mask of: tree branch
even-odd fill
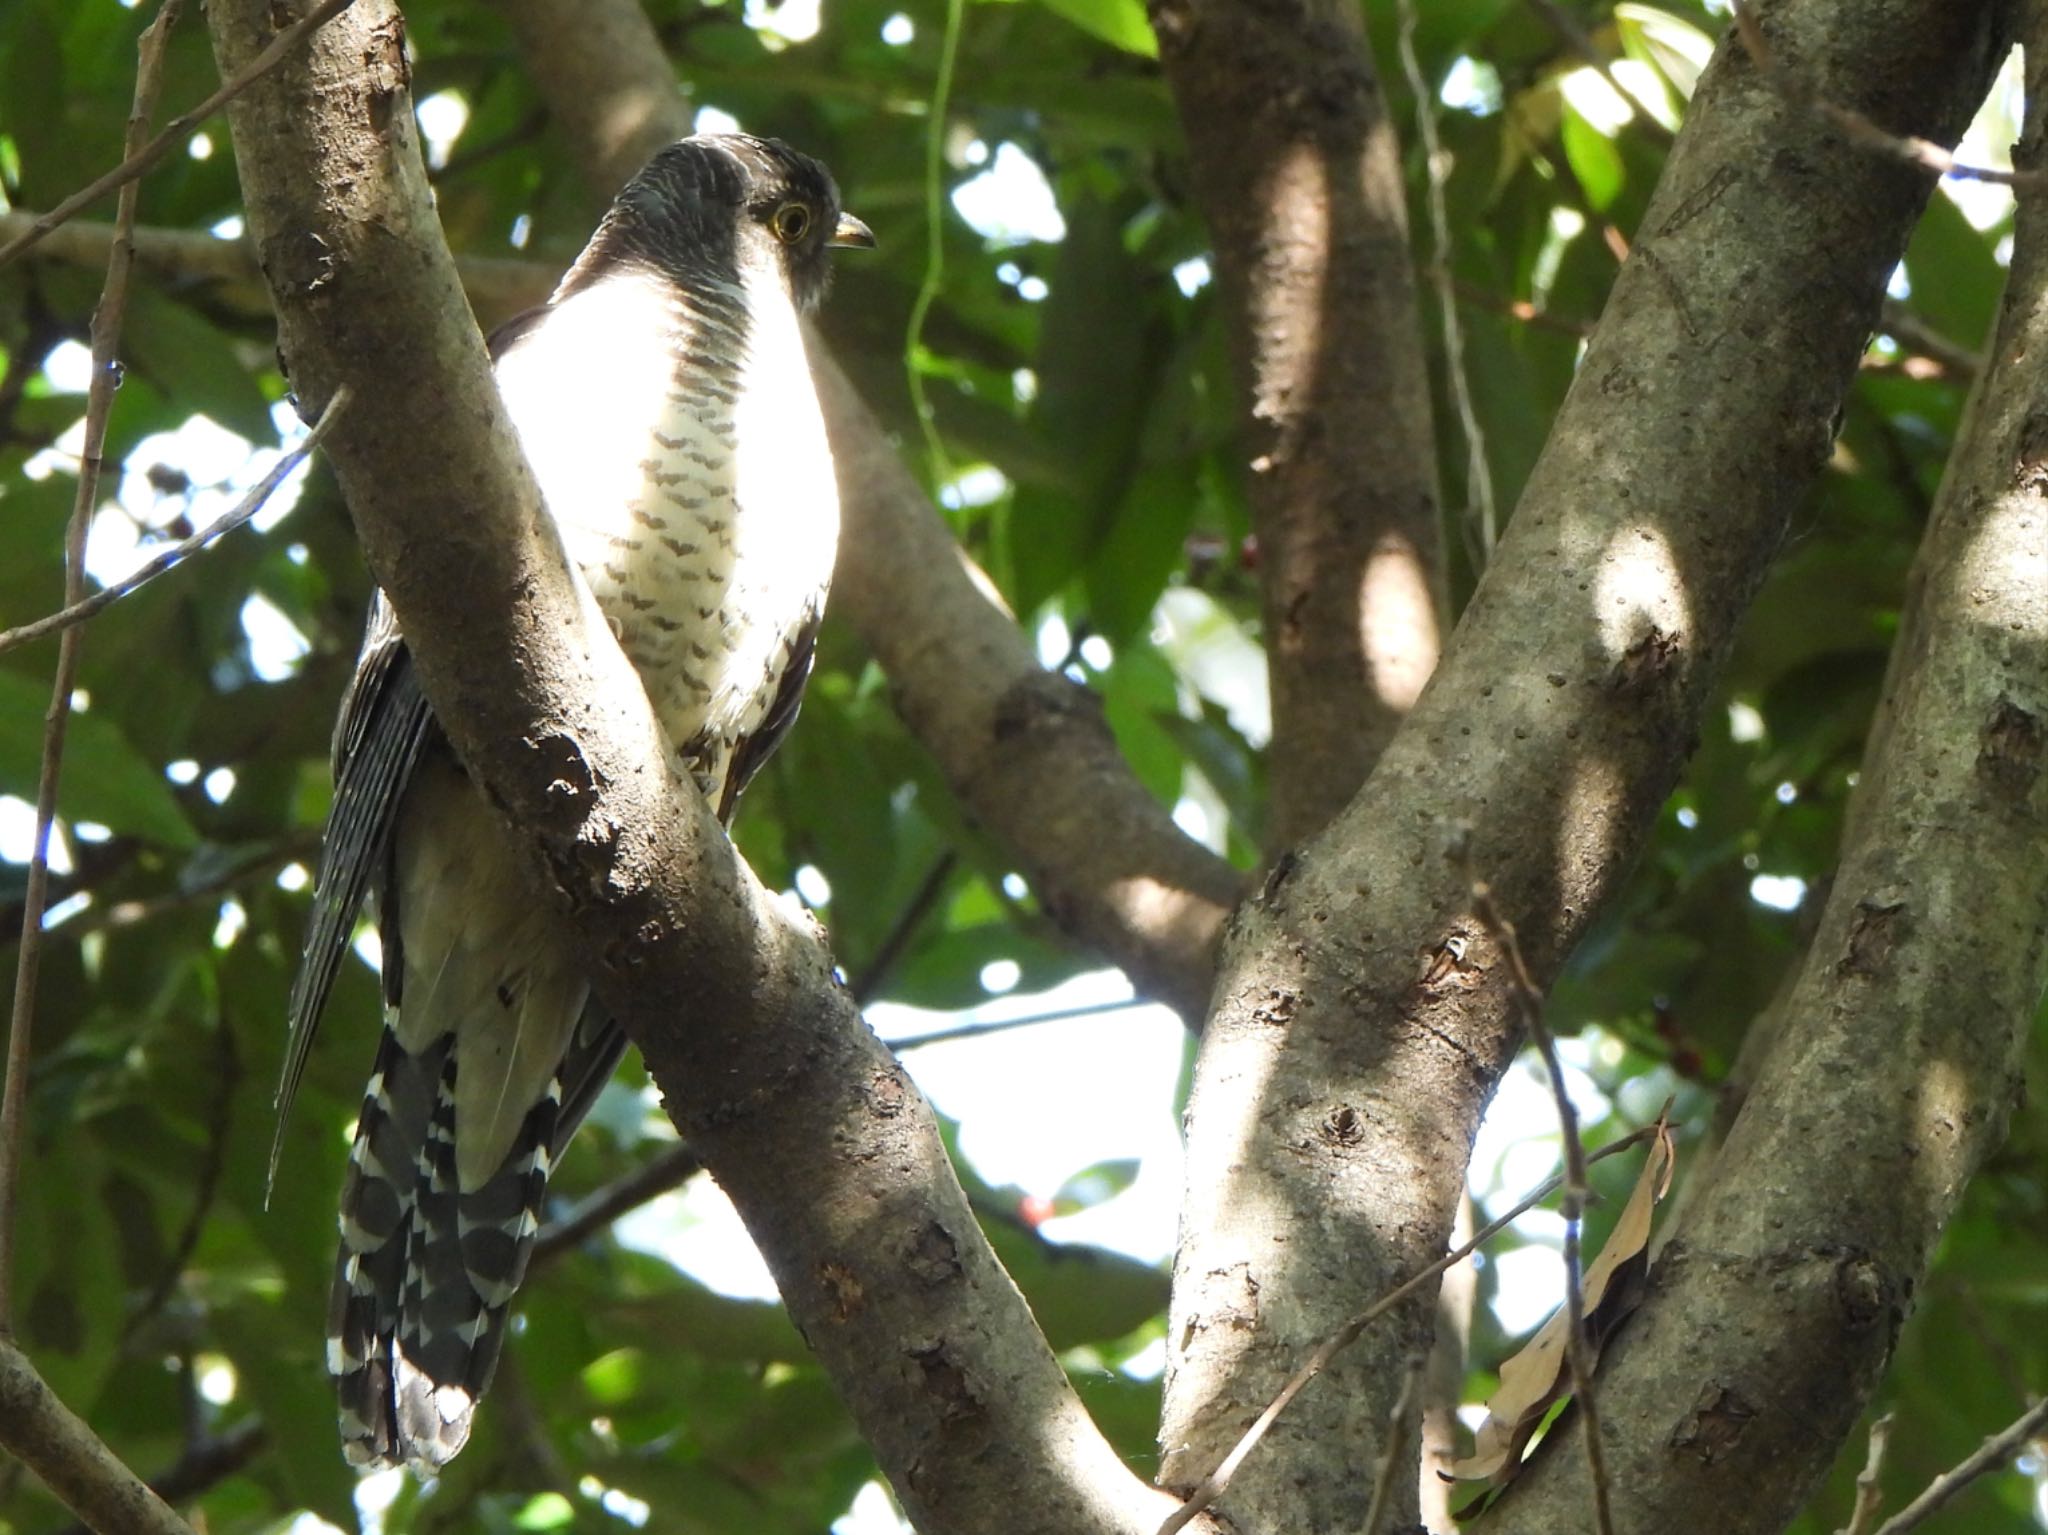
[[[1193,188],[1212,235],[1219,289],[1239,381],[1239,416],[1260,565],[1274,730],[1270,759],[1272,847],[1287,848],[1326,823],[1352,796],[1435,666],[1446,605],[1428,377],[1422,352],[1399,151],[1354,6],[1333,0],[1153,0],[1149,12],[1187,141]]]
[[[837,365],[815,344],[811,352],[839,474],[845,523],[836,579],[833,610],[853,622],[890,676],[896,706],[910,730],[933,752],[965,806],[1010,850],[1056,924],[1124,968],[1139,993],[1174,1006],[1189,1023],[1200,1021],[1209,997],[1216,937],[1240,890],[1237,872],[1184,834],[1130,774],[1093,693],[1043,668],[980,571],[967,559]]]
[[[1620,1524],[1653,1529],[1669,1519],[1741,1534],[1778,1530],[1821,1479],[1870,1399],[1941,1234],[1969,1180],[1999,1143],[2017,1096],[2030,1021],[2048,975],[2048,870],[2038,853],[2048,829],[2048,496],[2039,477],[2039,421],[2048,404],[2048,319],[2038,301],[2048,276],[2048,216],[2032,193],[2022,200],[2010,281],[1988,369],[1926,534],[1920,594],[1898,644],[1889,726],[1866,760],[1858,808],[1818,930],[1768,1053],[1711,1170],[1654,1272],[1650,1297],[1604,1365],[1601,1393]],[[1536,1535],[1570,1530],[1584,1494],[1573,1455],[1549,1455],[1516,1493],[1514,1529]],[[2048,12],[2032,7],[2023,164],[2038,171],[2048,154]],[[1767,1274],[1774,1325],[1758,1327],[1754,1299]]]
[[[281,344],[299,397],[316,406],[346,381],[356,400],[330,437],[330,455],[370,561],[402,620],[427,694],[458,753],[528,847],[608,1009],[638,1042],[682,1135],[735,1200],[803,1330],[919,1526],[929,1531],[1148,1531],[1163,1507],[1094,1428],[974,1221],[922,1097],[861,1022],[813,931],[752,879],[696,793],[675,777],[645,694],[554,538],[494,387],[435,220],[417,150],[399,19],[386,0],[360,0],[298,61],[243,97],[230,117],[250,222],[279,313]],[[224,72],[263,47],[278,0],[212,0],[209,19]]]
[[[249,238],[224,239],[207,232],[144,226],[134,232],[135,268],[156,278],[183,283],[197,279],[252,289],[251,305],[269,313],[269,297],[261,287],[255,251]],[[489,327],[547,299],[561,273],[556,265],[519,259],[464,255],[456,257],[457,270],[481,325]],[[28,258],[102,268],[114,238],[111,223],[75,220],[54,230],[29,251]],[[39,216],[24,210],[0,212],[0,239],[12,239],[34,226]]]
[[[318,444],[349,399],[345,387],[334,394],[306,437],[283,455],[235,507],[192,535],[162,550],[128,576],[41,619],[0,632],[0,653],[84,622],[253,517]]]
[[[66,1506],[92,1529],[132,1535],[195,1535],[189,1526],[98,1439],[88,1425],[60,1402],[24,1354],[0,1335],[0,1444],[30,1468]]]
[[[1932,183],[1924,173],[1819,134],[1725,42],[1701,83],[1655,199],[1512,522],[1431,683],[1360,795],[1327,831],[1280,864],[1231,927],[1190,1103],[1186,1204],[1169,1331],[1164,1480],[1186,1488],[1219,1463],[1247,1412],[1346,1314],[1354,1294],[1421,1267],[1445,1243],[1481,1110],[1519,1040],[1505,971],[1474,961],[1482,936],[1463,869],[1483,867],[1542,987],[1633,864],[1682,764],[1734,628],[1819,465],[1886,283]],[[1960,134],[2001,55],[1989,4],[1902,0],[1877,12],[1839,1],[1777,7],[1779,54],[1864,111],[1936,139]],[[1355,1531],[1365,1510],[1350,1467],[1370,1463],[1428,1299],[1333,1366],[1333,1389],[1300,1401],[1271,1460],[1250,1462],[1224,1505],[1247,1527]],[[1662,1477],[1609,1456],[1617,1528],[1651,1528],[1620,1490]],[[1547,1507],[1582,1531],[1589,1500],[1582,1482]],[[1326,1505],[1302,1500],[1316,1487],[1343,1488]]]

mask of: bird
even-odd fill
[[[822,164],[776,140],[734,133],[694,135],[662,147],[622,189],[546,303],[503,325],[489,340],[497,386],[566,551],[640,678],[673,751],[722,821],[795,718],[809,671],[836,548],[839,509],[832,461],[798,321],[827,291],[833,249],[875,245]],[[274,1184],[287,1116],[333,982],[366,906],[380,931],[383,1030],[355,1128],[341,1199],[326,1344],[346,1459],[359,1467],[405,1466],[432,1476],[461,1450],[495,1368],[537,1230],[549,1175],[626,1048],[502,825],[451,749],[419,687],[396,614],[378,590],[332,742],[335,785],[288,1022],[270,1174]]]

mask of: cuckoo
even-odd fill
[[[673,748],[722,820],[793,719],[804,686],[836,547],[838,506],[831,460],[798,320],[826,291],[831,248],[874,244],[822,165],[776,141],[734,134],[691,137],[664,148],[626,185],[546,304],[504,325],[490,340],[497,382],[564,546],[636,669]],[[384,1026],[348,1160],[326,1344],[348,1459],[433,1473],[461,1449],[502,1347],[510,1302],[525,1273],[550,1172],[625,1048],[505,831],[435,725],[390,605],[378,594],[334,736],[335,786],[303,956],[289,1003],[290,1036],[279,1097],[279,1134],[328,993],[366,901],[381,935]]]

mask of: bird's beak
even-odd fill
[[[877,242],[870,228],[860,219],[850,213],[842,213],[832,235],[827,242],[829,247],[846,248],[875,249]]]

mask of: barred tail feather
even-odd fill
[[[329,1310],[329,1366],[335,1378],[344,1451],[354,1465],[408,1465],[423,1475],[435,1473],[462,1449],[503,1347],[510,1304],[525,1276],[555,1159],[620,1058],[625,1037],[593,1008],[587,1010],[557,1075],[524,1117],[509,1153],[495,1172],[467,1193],[459,1186],[456,1151],[456,1082],[460,1061],[453,1032],[415,1054],[387,1027],[362,1110],[342,1200],[341,1245]]]
[[[490,1382],[504,1340],[507,1308],[523,1276],[538,1225],[560,1114],[559,1081],[530,1109],[505,1164],[475,1192],[459,1192],[455,1171],[454,1083],[457,1064],[449,1035],[421,1055],[407,1054],[388,1030],[361,1119],[342,1202],[341,1245],[329,1314],[329,1362],[336,1379],[344,1453],[356,1465],[406,1464],[422,1474],[434,1474],[465,1445],[476,1403]]]

